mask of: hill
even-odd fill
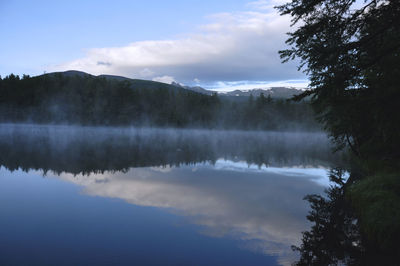
[[[123,125],[169,127],[223,128],[228,129],[269,129],[277,130],[292,129],[313,130],[318,128],[309,104],[305,102],[296,103],[265,97],[262,93],[257,97],[233,97],[235,101],[226,96],[222,97],[213,92],[212,95],[194,91],[179,85],[107,75],[94,76],[83,72],[73,71],[50,73],[34,77],[10,75],[0,80],[0,122],[23,122],[46,123],[92,125]]]
[[[124,82],[122,81],[128,82],[132,89],[161,89],[159,88],[170,90],[176,90],[182,88],[178,86],[164,83],[155,81],[138,79],[133,79],[121,76],[111,75],[102,74],[97,76],[86,73],[81,71],[70,70],[63,72],[54,72],[41,75],[41,76],[45,76],[54,77],[60,75],[64,77],[74,77],[78,76],[80,77],[103,78],[110,81]]]
[[[103,78],[108,80],[119,81],[126,81],[130,83],[131,88],[135,89],[136,88],[148,89],[161,88],[170,89],[168,90],[184,89],[189,90],[194,92],[211,96],[218,92],[211,90],[209,90],[199,86],[186,86],[176,82],[169,84],[164,83],[155,81],[138,79],[133,79],[121,76],[111,75],[101,74],[103,75],[95,76],[84,72],[71,70],[70,71],[49,73],[44,75],[54,76],[55,75],[61,75],[69,77],[72,76],[82,76],[80,77],[89,76]],[[247,90],[237,90],[226,92],[221,92],[217,94],[222,97],[249,97],[251,94],[255,97],[259,97],[263,93],[265,97],[271,96],[269,97],[276,99],[288,99],[303,92],[303,90],[293,88],[285,87],[273,87],[269,88],[258,88]]]

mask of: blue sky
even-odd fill
[[[197,1],[182,0],[166,1],[44,1],[38,0],[32,1],[0,0],[0,28],[2,35],[0,46],[0,75],[4,76],[10,73],[36,75],[48,72],[76,69],[93,74],[110,74],[168,82],[175,81],[190,85],[198,85],[213,89],[226,90],[285,84],[296,86],[304,86],[306,79],[303,73],[297,71],[296,62],[281,65],[277,50],[284,48],[285,32],[289,31],[290,17],[280,17],[272,7],[282,2],[277,0],[245,1],[241,0]]]

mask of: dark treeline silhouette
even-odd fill
[[[300,67],[308,74],[310,81],[309,90],[294,98],[310,97],[318,119],[334,141],[337,149],[346,148],[352,153],[349,179],[343,182],[340,189],[333,188],[328,191],[328,199],[313,195],[305,198],[310,201],[313,210],[308,218],[314,224],[311,231],[303,233],[303,245],[299,249],[301,257],[299,265],[398,265],[400,260],[400,247],[397,240],[400,235],[400,125],[399,101],[400,97],[400,1],[394,0],[337,1],[327,0],[293,0],[285,4],[277,7],[282,15],[291,15],[293,24],[299,23],[286,41],[290,48],[279,52],[285,61],[296,58],[300,60]],[[356,233],[360,234],[360,241],[352,239]]]
[[[380,217],[387,220],[379,221],[382,227],[371,230],[379,230],[385,239],[376,239],[364,233],[357,210],[349,201],[357,199],[350,199],[348,191],[355,182],[351,179],[349,180],[345,177],[346,171],[341,168],[332,168],[330,175],[330,179],[332,184],[326,191],[326,197],[319,195],[308,195],[304,198],[309,201],[312,209],[307,217],[308,220],[313,223],[311,230],[303,233],[302,243],[299,247],[293,246],[293,250],[300,252],[301,258],[295,265],[398,265],[398,246],[392,244],[398,241],[398,234],[392,234],[391,224],[399,221],[399,215],[395,213],[391,214],[391,217]],[[394,202],[395,197],[383,194],[379,197],[387,197],[387,202]],[[391,185],[396,186],[396,177],[391,177]],[[379,203],[368,202],[378,208],[383,206]],[[379,214],[383,214],[386,210],[374,209]],[[380,188],[380,193],[385,193],[386,188]],[[394,187],[390,189],[393,193],[397,188]],[[384,227],[388,224],[388,228]]]
[[[199,163],[214,163],[219,159],[225,159],[235,161],[244,161],[250,164],[273,166],[279,166],[328,167],[341,161],[338,155],[334,156],[330,153],[330,146],[326,135],[322,133],[309,133],[242,131],[204,130],[186,129],[175,130],[171,129],[116,128],[96,127],[51,126],[14,124],[8,125],[2,124],[0,128],[0,164],[10,170],[21,169],[25,171],[34,170],[52,171],[56,173],[66,172],[76,174],[85,174],[109,171],[125,171],[132,167],[169,166],[176,166]]]
[[[274,130],[289,129],[318,130],[319,126],[314,119],[312,110],[307,102],[301,102],[297,103],[284,100],[278,100],[262,95],[258,97],[250,97],[243,101],[236,101],[232,98],[201,94],[176,86],[156,82],[113,78],[103,76],[98,77],[82,73],[68,75],[64,73],[47,74],[35,77],[24,76],[21,78],[12,74],[0,80],[0,122],[24,122],[92,125],[122,125],[172,127],[223,128],[230,129],[265,129]]]
[[[290,14],[295,22],[302,21],[301,25],[293,32],[287,42],[291,48],[279,52],[285,61],[298,57],[310,80],[310,88],[296,98],[312,96],[311,102],[319,120],[332,137],[339,148],[346,146],[350,148],[357,157],[364,161],[373,160],[394,165],[398,164],[400,157],[400,117],[399,106],[400,92],[399,88],[400,80],[400,1],[370,0],[361,1],[360,5],[354,4],[355,0],[345,1],[331,1],[295,0],[279,7],[281,14]]]

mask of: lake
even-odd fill
[[[324,133],[228,131],[211,130],[85,127],[18,124],[1,124],[0,132],[0,265],[290,265],[297,257],[290,247],[301,243],[301,232],[310,229],[306,217],[310,206],[302,199],[306,194],[321,193],[329,186],[328,170],[341,161],[332,154],[328,139]]]

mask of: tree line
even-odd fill
[[[399,110],[400,86],[400,0],[367,0],[363,1],[349,0],[293,0],[277,8],[282,15],[291,15],[292,23],[298,26],[294,31],[290,32],[287,41],[289,48],[280,52],[284,62],[296,58],[300,60],[300,67],[307,73],[310,80],[309,90],[296,98],[310,97],[318,119],[337,145],[337,149],[345,148],[351,151],[352,161],[347,170],[351,173],[348,178],[332,176],[338,187],[332,186],[327,192],[327,199],[315,194],[305,197],[311,204],[312,210],[307,218],[313,223],[311,230],[303,234],[303,241],[300,247],[294,247],[301,255],[298,265],[397,265],[400,259],[400,249],[397,243],[400,232],[400,116]]]
[[[11,122],[58,123],[89,125],[121,125],[171,127],[187,127],[208,128],[282,130],[288,129],[316,130],[320,128],[315,121],[312,110],[307,102],[294,102],[272,99],[261,94],[258,98],[251,96],[244,100],[236,100],[214,94],[210,96],[170,85],[148,81],[147,86],[137,85],[128,80],[120,80],[88,75],[72,75],[68,76],[60,73],[30,77],[25,75],[21,77],[12,74],[0,79],[0,122]]]
[[[45,125],[4,125],[0,126],[0,165],[11,171],[19,169],[26,171],[33,169],[53,172],[59,174],[63,172],[74,174],[104,173],[104,171],[127,171],[133,167],[157,167],[189,165],[200,163],[207,163],[214,164],[219,159],[242,161],[259,166],[285,167],[303,165],[318,167],[323,166],[327,167],[342,161],[341,156],[331,154],[326,135],[320,132],[262,132],[258,131],[246,132],[235,130],[209,130],[187,129],[177,130],[173,129],[127,128],[120,127],[110,128],[61,126]]]

